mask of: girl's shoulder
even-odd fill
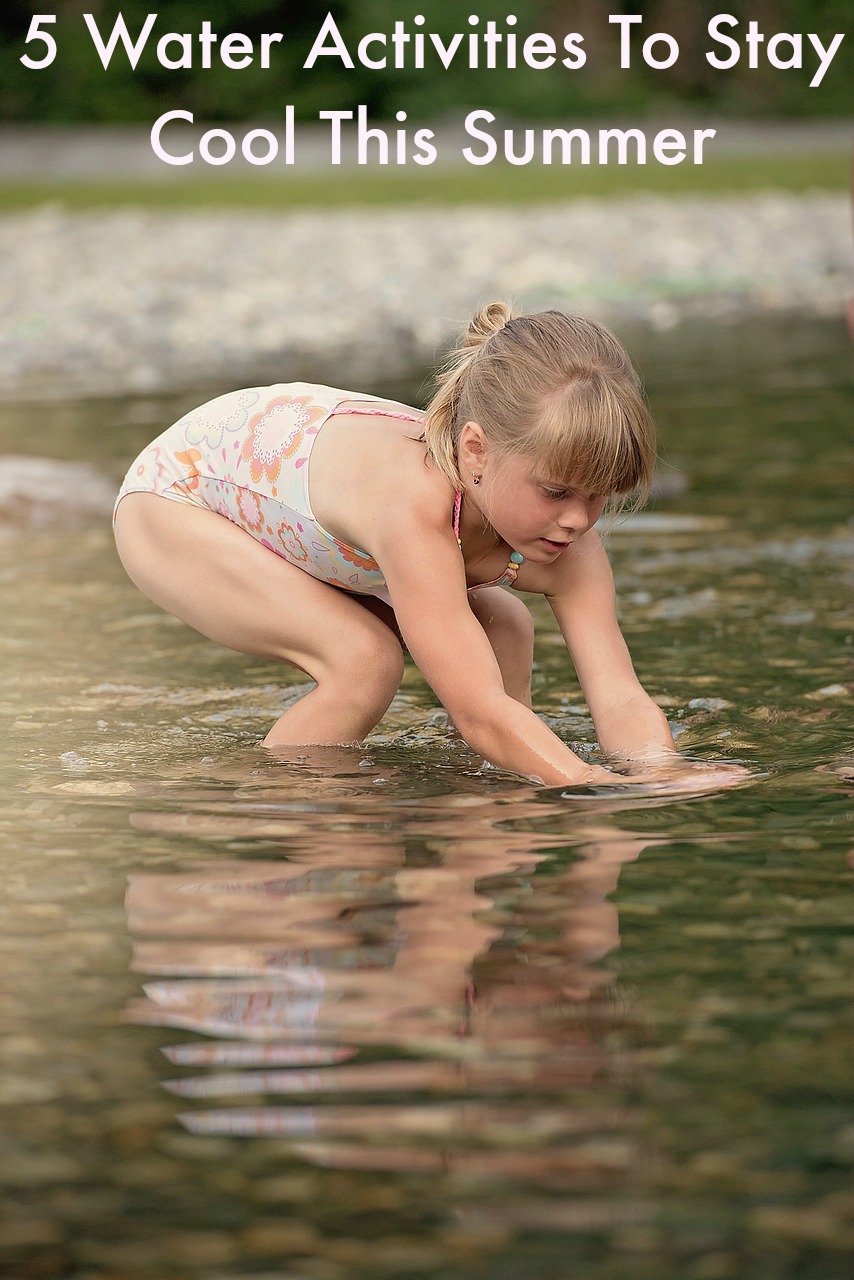
[[[436,512],[436,520],[451,519],[454,494],[450,484],[429,459],[423,437],[423,415],[406,403],[372,397],[367,400],[354,393],[353,397],[340,402],[318,434],[312,452],[310,485],[312,505],[321,524],[326,516],[337,535],[357,545],[369,546],[378,523],[395,523],[406,511]]]

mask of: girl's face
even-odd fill
[[[608,496],[594,493],[578,484],[555,481],[530,458],[497,457],[492,453],[484,462],[479,504],[493,528],[512,548],[534,562],[551,563],[596,523],[602,514]]]

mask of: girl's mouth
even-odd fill
[[[557,553],[562,552],[570,544],[567,542],[556,542],[545,538],[540,539],[548,550]]]

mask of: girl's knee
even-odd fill
[[[535,634],[534,622],[530,612],[524,602],[519,597],[507,594],[507,598],[512,608],[508,611],[506,624],[519,645],[529,649],[533,649]]]
[[[494,593],[484,593],[472,603],[472,607],[487,635],[494,643],[507,644],[526,651],[533,648],[534,638],[534,626],[532,617],[525,603],[519,597],[497,588]]]
[[[336,687],[349,702],[369,709],[380,708],[383,714],[399,688],[404,672],[403,651],[395,636],[383,623],[378,622],[377,627],[360,628],[342,640],[335,652],[327,661],[317,683]]]
[[[534,625],[529,611],[521,598],[499,589],[478,594],[478,598],[472,600],[472,608],[478,618],[491,645],[500,669],[505,690],[511,697],[527,706],[531,706],[531,679],[534,645]]]

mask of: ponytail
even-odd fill
[[[464,393],[469,371],[485,344],[514,318],[514,312],[506,302],[495,301],[487,304],[474,313],[457,347],[452,350],[435,378],[436,390],[428,406],[424,426],[424,436],[430,457],[451,482],[456,490],[462,490],[464,486],[458,469],[457,454],[460,431],[468,417]]]

